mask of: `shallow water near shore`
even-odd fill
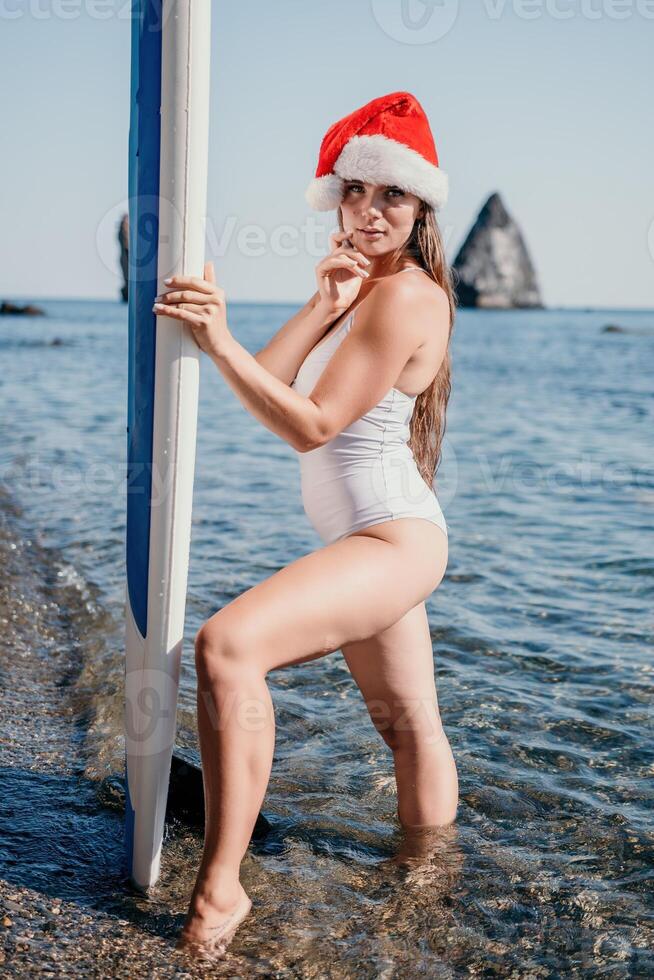
[[[652,465],[654,312],[553,311],[458,313],[453,345],[454,385],[437,491],[451,532],[446,579],[428,602],[441,711],[459,769],[461,804],[454,828],[410,842],[399,831],[391,755],[375,731],[340,653],[269,675],[277,728],[273,771],[262,810],[272,828],[252,844],[242,866],[242,881],[254,904],[221,966],[206,967],[208,974],[289,977],[511,976],[644,977],[654,975],[652,885],[653,723],[654,469]],[[7,317],[0,319],[0,348],[6,367],[0,380],[4,424],[0,456],[1,771],[0,806],[0,968],[9,975],[200,975],[205,969],[174,949],[203,847],[198,830],[178,822],[168,826],[160,881],[148,897],[130,890],[124,873],[120,787],[123,759],[123,639],[127,312],[120,302],[44,301],[47,318]],[[178,718],[178,747],[197,759],[192,637],[204,619],[242,592],[321,543],[302,513],[297,454],[247,414],[208,359],[204,359],[185,647]],[[297,307],[236,304],[229,310],[233,333],[250,351],[260,348]],[[624,324],[626,333],[601,333],[609,322]],[[419,852],[402,866],[392,862],[397,853]]]

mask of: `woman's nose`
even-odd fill
[[[365,216],[371,215],[376,216],[380,216],[381,212],[381,208],[373,202],[370,203],[362,207],[362,214]]]

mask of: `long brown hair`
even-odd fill
[[[410,237],[397,252],[394,258],[397,263],[404,257],[411,258],[447,293],[450,311],[447,348],[438,372],[429,386],[417,397],[411,419],[409,444],[422,477],[430,487],[434,487],[436,474],[441,461],[442,445],[446,427],[446,411],[451,392],[451,365],[450,346],[456,310],[453,275],[445,257],[445,250],[434,210],[422,201],[422,216],[416,219]],[[344,231],[340,207],[337,211],[339,226]]]

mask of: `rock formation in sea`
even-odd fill
[[[495,191],[485,203],[452,264],[458,305],[462,307],[493,308],[505,309],[516,308],[543,308],[535,270],[520,229],[515,221],[509,214],[499,194]]]
[[[45,311],[41,308],[32,304],[28,304],[21,306],[8,301],[0,301],[0,315],[16,315],[21,314],[29,316],[45,315]]]
[[[121,296],[123,301],[127,303],[128,297],[128,266],[129,244],[129,221],[128,214],[125,213],[120,222],[118,232],[118,240],[120,247],[120,262],[124,282],[121,288]]]

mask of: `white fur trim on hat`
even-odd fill
[[[352,136],[341,152],[334,167],[335,173],[312,179],[305,191],[305,199],[314,210],[335,210],[342,202],[344,180],[360,180],[374,184],[393,184],[417,196],[437,210],[447,202],[449,187],[449,181],[446,173],[426,160],[421,154],[399,142],[380,134],[366,136]]]
[[[318,178],[314,178],[305,189],[305,198],[310,207],[318,211],[326,211],[336,209],[341,202],[343,195],[343,180],[335,174],[328,174]]]

